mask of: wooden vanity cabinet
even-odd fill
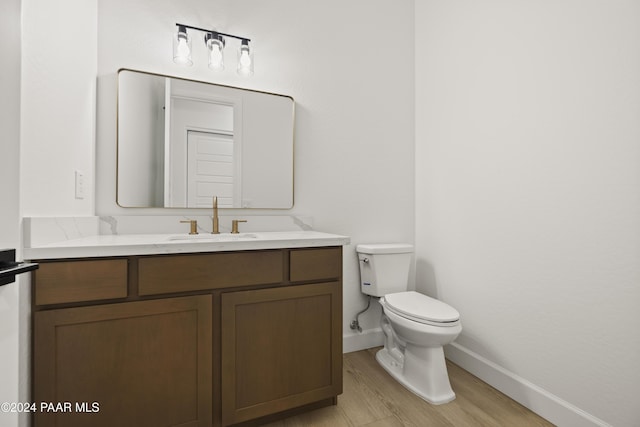
[[[33,398],[34,402],[71,403],[72,411],[38,412],[34,415],[34,427],[61,426],[220,426],[253,423],[285,416],[293,411],[335,403],[342,390],[342,247],[309,248],[189,254],[117,257],[87,260],[43,260],[33,277]]]

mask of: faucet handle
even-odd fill
[[[238,228],[238,224],[241,223],[245,223],[249,221],[245,220],[232,220],[232,229],[231,234],[239,234]]]
[[[197,227],[197,220],[181,220],[180,223],[189,223],[190,225],[190,233],[188,234],[193,235],[198,234]]]

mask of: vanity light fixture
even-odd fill
[[[237,73],[243,76],[249,76],[253,74],[253,50],[249,44],[251,40],[247,38],[191,26],[183,24],[176,23],[178,30],[173,42],[173,59],[176,64],[190,66],[194,63],[191,56],[192,48],[191,38],[186,29],[205,32],[204,41],[208,51],[208,67],[214,70],[219,71],[224,69],[224,50],[226,42],[224,38],[232,38],[240,40],[241,44],[238,53],[238,60]]]

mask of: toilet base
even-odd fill
[[[442,347],[418,347],[407,343],[404,353],[404,360],[400,361],[389,353],[385,347],[376,353],[376,359],[383,368],[395,379],[406,388],[424,400],[435,405],[444,404],[455,400],[455,395],[450,384]]]

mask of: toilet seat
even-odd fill
[[[457,310],[445,303],[414,291],[408,291],[385,295],[381,302],[385,308],[400,316],[420,323],[445,327],[458,325],[460,316]]]

